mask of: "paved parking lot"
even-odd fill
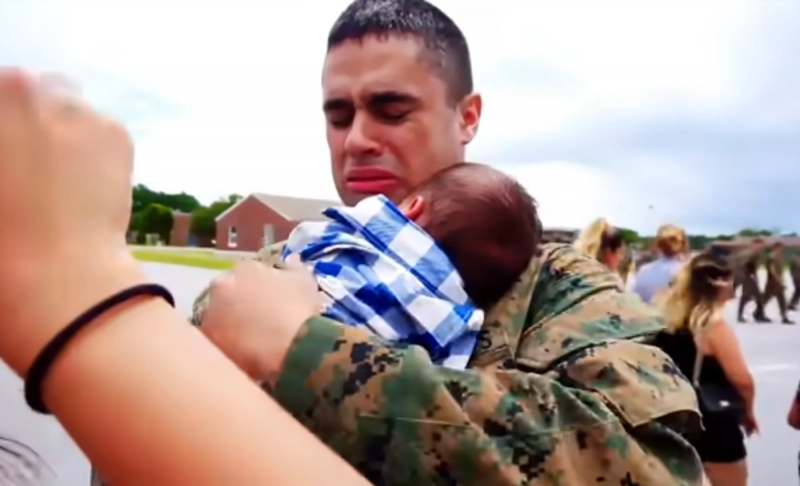
[[[751,484],[757,486],[790,486],[798,483],[796,458],[800,442],[800,434],[789,429],[785,423],[789,403],[800,379],[800,326],[736,324],[737,333],[757,382],[757,413],[761,424],[762,436],[751,439],[748,444],[751,468]],[[20,380],[0,363],[0,436],[10,437],[26,443],[42,456],[52,471],[46,478],[38,479],[31,483],[37,486],[79,486],[89,484],[89,466],[87,460],[53,418],[36,415],[27,409],[22,398]],[[179,310],[188,315],[194,297],[217,272],[213,271],[158,264],[147,264],[146,268],[152,279],[169,287],[175,295]],[[0,485],[8,484],[6,463],[0,453]],[[736,316],[733,301],[725,311],[730,323]],[[767,313],[777,321],[778,313],[774,303]],[[794,313],[792,317],[800,322],[800,315]]]

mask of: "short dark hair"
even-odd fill
[[[459,163],[435,174],[414,193],[427,199],[426,214],[419,220],[420,224],[442,248],[462,277],[466,293],[478,307],[485,309],[499,301],[512,287],[538,251],[543,232],[535,201],[515,179],[489,166],[473,163]]]
[[[448,100],[453,104],[457,103],[473,92],[473,79],[469,49],[465,37],[454,21],[438,8],[425,0],[355,0],[342,12],[329,32],[327,47],[328,51],[348,40],[361,40],[370,35],[382,36],[397,35],[406,35],[418,38],[423,44],[425,59],[446,84]]]

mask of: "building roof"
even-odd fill
[[[342,206],[341,202],[332,200],[312,199],[287,196],[270,195],[262,193],[254,193],[249,196],[244,198],[216,217],[217,222],[231,212],[244,201],[251,198],[254,198],[280,215],[288,221],[302,221],[325,220],[321,213],[325,208]]]
[[[255,193],[253,196],[288,220],[293,221],[300,221],[325,219],[321,214],[323,210],[332,207],[339,207],[343,204],[339,201],[316,199],[310,199],[285,196],[279,196],[260,193]]]

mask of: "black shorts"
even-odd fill
[[[712,463],[733,463],[746,458],[745,436],[737,420],[725,418],[721,419],[708,415],[703,420],[705,430],[695,437],[691,437],[690,441],[697,451],[702,461]]]

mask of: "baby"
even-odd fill
[[[365,326],[384,339],[420,345],[427,349],[433,361],[448,366],[462,368],[466,366],[483,321],[482,309],[490,308],[509,290],[529,264],[540,242],[542,230],[534,200],[516,180],[482,163],[461,163],[439,172],[398,205],[394,205],[381,195],[368,198],[353,208],[332,208],[325,211],[331,223],[308,222],[300,224],[290,236],[283,253],[284,259],[295,252],[313,270],[318,279],[322,293],[327,298],[325,314],[348,325]]]

